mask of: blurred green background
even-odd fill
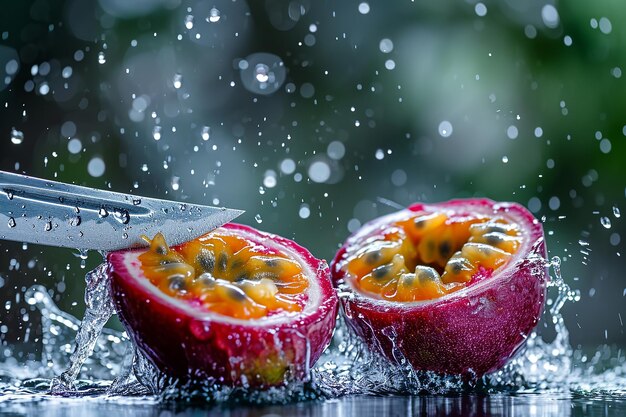
[[[626,10],[621,2],[469,1],[416,2],[280,0],[140,0],[38,0],[5,2],[0,20],[0,169],[135,194],[246,209],[239,221],[298,240],[319,257],[330,259],[341,242],[364,222],[416,201],[432,202],[461,197],[482,196],[525,204],[544,222],[550,255],[562,257],[564,280],[581,293],[581,301],[565,306],[565,317],[574,345],[625,344],[626,286],[623,278],[626,231],[619,209],[626,211],[626,73]],[[0,241],[0,298],[5,304],[0,315],[2,344],[32,342],[38,333],[37,318],[20,296],[34,281],[46,285],[62,309],[81,316],[84,273],[102,261],[97,253],[90,254],[84,269],[73,251]]]

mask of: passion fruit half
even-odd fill
[[[334,285],[351,296],[342,298],[342,305],[348,325],[366,342],[370,349],[397,363],[409,363],[414,369],[476,377],[499,369],[518,351],[538,322],[543,309],[548,276],[544,235],[540,222],[523,206],[513,203],[498,203],[485,199],[466,199],[434,204],[415,204],[401,211],[376,219],[365,225],[347,240],[330,265]]]
[[[129,335],[141,351],[162,372],[181,381],[209,381],[229,386],[268,387],[306,378],[309,369],[329,343],[333,332],[339,302],[330,281],[329,270],[326,262],[314,258],[307,250],[290,240],[242,225],[228,224],[195,240],[170,248],[160,234],[151,239],[149,248],[114,252],[108,256],[112,295],[119,316]]]

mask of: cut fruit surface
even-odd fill
[[[341,300],[348,323],[368,345],[394,361],[404,358],[415,368],[445,373],[483,375],[503,365],[519,348],[537,323],[543,307],[547,277],[545,244],[541,224],[522,206],[512,203],[498,203],[484,199],[468,199],[436,204],[418,204],[368,223],[347,240],[331,264],[332,280],[340,290],[354,294]]]
[[[344,256],[344,268],[347,279],[351,279],[355,288],[373,297],[394,301],[406,302],[431,299],[457,291],[478,280],[490,276],[499,268],[506,264],[517,251],[523,239],[521,227],[513,220],[501,216],[478,213],[470,216],[450,209],[431,212],[426,208],[418,211],[407,211],[404,216],[385,225],[385,229],[371,236],[365,235],[353,239]]]
[[[308,284],[301,264],[278,251],[262,246],[239,235],[217,231],[192,241],[185,243],[171,250],[160,233],[151,240],[146,239],[150,244],[150,249],[138,257],[143,272],[150,282],[166,294],[185,301],[203,310],[215,312],[223,315],[241,319],[259,318],[284,312],[300,312],[306,303]]]
[[[329,343],[334,327],[337,310],[337,298],[330,282],[328,265],[292,241],[242,225],[228,224],[200,238],[169,249],[163,236],[157,235],[150,241],[150,248],[115,252],[108,255],[109,270],[113,299],[121,320],[132,339],[142,351],[162,372],[182,380],[200,380],[238,386],[267,387],[306,377],[309,369]]]

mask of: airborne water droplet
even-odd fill
[[[609,218],[605,216],[602,216],[600,220],[601,223],[604,228],[609,229],[611,228],[611,222]]]
[[[153,127],[153,137],[155,141],[157,141],[161,139],[161,130],[162,130],[161,126],[157,126],[159,125]]]
[[[14,128],[12,128],[10,138],[11,136],[11,142],[14,144],[18,145],[22,143],[24,138],[24,135],[22,131],[17,130]]]
[[[11,229],[12,228],[16,226],[16,222],[14,218],[12,217],[10,217],[8,221],[8,225]]]
[[[256,65],[255,72],[255,76],[258,82],[261,83],[267,83],[270,77],[268,76],[269,68],[266,64],[260,63]]]
[[[104,52],[99,52],[98,55],[98,62],[99,64],[103,64],[106,63],[106,57]]]
[[[256,214],[254,218],[255,218],[256,222],[260,224],[262,223],[262,219],[260,214]]]
[[[175,89],[180,89],[182,85],[182,76],[180,73],[176,73],[174,76],[173,81],[173,85]]]
[[[210,127],[208,126],[203,126],[201,133],[201,137],[203,139],[201,140],[208,141],[210,137]]]
[[[453,127],[452,125],[449,121],[445,120],[440,123],[438,127],[438,131],[440,135],[441,136],[445,138],[449,137],[453,132]]]
[[[211,23],[215,23],[219,21],[221,17],[221,12],[216,8],[214,7],[210,10],[209,15],[206,20]]]
[[[613,213],[616,218],[620,218],[621,214],[619,208],[617,206],[613,206]]]
[[[186,15],[184,23],[186,28],[188,29],[192,29],[194,25],[194,21],[193,23],[194,18],[193,15]]]
[[[254,93],[266,95],[272,94],[278,90],[284,82],[286,75],[286,68],[281,58],[275,55],[267,53],[256,53],[250,55],[244,59],[239,61],[240,76],[244,87],[248,90]]]

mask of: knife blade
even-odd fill
[[[142,235],[152,238],[158,231],[164,235],[169,245],[179,244],[204,234],[232,220],[242,214],[241,210],[171,201],[145,197],[85,187],[0,171],[0,239],[84,250],[111,251],[135,247],[145,246]]]

